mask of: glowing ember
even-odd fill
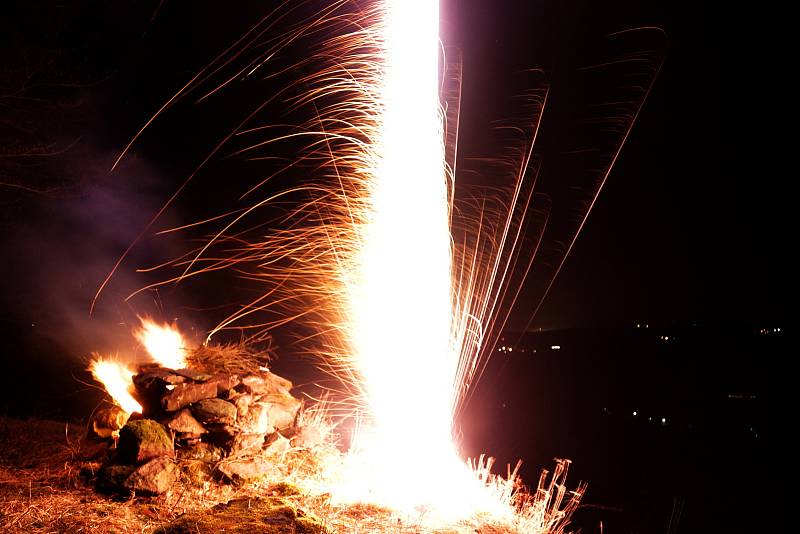
[[[140,318],[142,326],[134,335],[145,348],[152,359],[164,368],[175,369],[182,369],[188,366],[185,358],[186,344],[182,335],[173,325],[165,324],[160,325],[148,318]]]
[[[130,392],[133,387],[132,377],[136,374],[126,366],[116,361],[96,359],[90,363],[89,369],[95,379],[102,384],[107,392],[122,409],[129,414],[142,412],[142,407],[133,397]]]

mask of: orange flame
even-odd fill
[[[129,414],[142,412],[142,407],[133,397],[130,392],[133,386],[132,378],[135,373],[122,363],[109,360],[94,359],[90,364],[89,369],[95,379],[102,384],[107,392],[120,407]]]
[[[182,369],[188,366],[185,357],[187,349],[185,339],[174,325],[166,323],[160,325],[151,319],[140,317],[142,327],[135,332],[135,336],[144,347],[152,359],[163,367],[170,369]]]

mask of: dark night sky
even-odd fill
[[[583,233],[534,325],[543,327],[630,323],[642,321],[754,321],[784,318],[788,312],[788,266],[784,260],[788,234],[788,144],[777,135],[784,106],[781,78],[785,75],[785,35],[774,15],[763,10],[690,2],[571,2],[565,3],[513,2],[513,9],[484,8],[478,17],[468,17],[477,36],[485,27],[495,38],[489,57],[499,50],[520,59],[538,57],[537,50],[553,62],[543,64],[555,71],[571,64],[570,50],[601,39],[603,35],[623,28],[656,25],[666,31],[669,43],[665,64],[653,91]],[[564,90],[554,82],[553,92]],[[550,126],[545,115],[544,131]]]
[[[787,142],[777,136],[783,116],[784,35],[771,14],[727,5],[723,9],[693,2],[560,2],[476,0],[443,2],[445,34],[463,49],[465,60],[465,124],[474,128],[464,141],[467,147],[480,144],[480,131],[491,113],[498,72],[538,66],[550,73],[553,93],[568,92],[559,74],[581,65],[580,50],[590,49],[614,30],[656,25],[666,32],[669,45],[663,70],[587,225],[533,326],[551,328],[639,322],[760,321],[783,319],[788,311],[787,215],[789,172]],[[42,319],[50,299],[79,301],[74,310],[85,310],[88,298],[113,260],[179,182],[218,133],[184,111],[137,146],[134,155],[117,174],[107,175],[112,157],[156,108],[213,56],[268,10],[268,2],[242,2],[234,8],[165,1],[99,2],[21,2],[3,17],[0,112],[3,142],[15,156],[0,159],[0,230],[3,314],[12,322]],[[18,154],[25,146],[46,147],[57,155],[39,159]],[[193,216],[190,197],[174,220]],[[560,128],[555,119],[545,115],[543,130]],[[531,303],[522,301],[516,316],[530,314]],[[33,83],[18,93],[27,75]]]

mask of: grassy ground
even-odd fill
[[[522,522],[515,528],[503,525],[469,522],[434,531],[401,519],[390,511],[370,505],[333,506],[328,495],[307,495],[291,483],[310,476],[324,454],[305,451],[291,451],[281,464],[261,479],[246,485],[233,486],[210,479],[200,484],[192,483],[186,474],[166,493],[157,497],[127,496],[123,498],[103,495],[95,490],[94,480],[108,445],[85,440],[86,428],[52,421],[0,418],[0,527],[4,533],[13,532],[45,533],[56,532],[73,533],[94,532],[174,534],[232,532],[271,534],[401,534],[422,533],[455,534],[468,533],[477,534],[530,533],[561,534],[568,521],[569,513],[546,513],[546,521]]]
[[[86,429],[52,421],[32,420],[20,420],[0,418],[0,526],[7,532],[150,532],[182,512],[179,499],[172,495],[146,502],[138,499],[120,501],[98,494],[89,480],[97,464],[91,459],[102,451],[103,445],[87,443],[83,438]]]

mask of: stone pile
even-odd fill
[[[102,469],[98,483],[101,489],[112,491],[134,491],[141,494],[161,494],[170,487],[179,473],[179,465],[192,482],[200,483],[212,478],[232,482],[257,478],[271,467],[266,457],[289,449],[291,436],[303,435],[296,426],[302,402],[290,394],[293,383],[266,370],[241,374],[224,373],[208,374],[188,369],[172,370],[156,367],[145,367],[134,377],[135,397],[143,406],[142,419],[132,419],[120,430],[116,451]],[[114,420],[113,415],[102,413],[95,417],[94,429],[98,430],[98,421]]]

